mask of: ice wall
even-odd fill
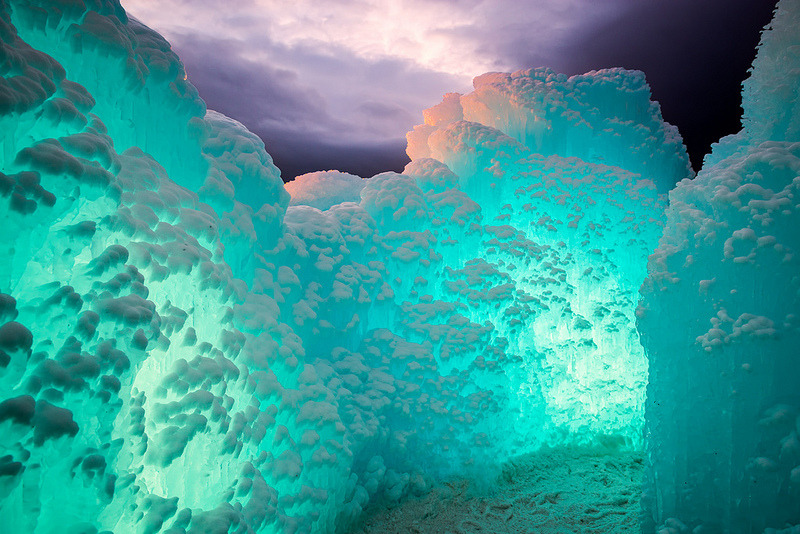
[[[665,189],[676,180],[691,175],[686,154],[673,128],[662,121],[657,104],[649,102],[649,91],[640,72],[611,69],[568,78],[543,68],[509,74],[494,73],[475,78],[476,91],[467,95],[447,94],[440,105],[425,111],[425,122],[408,135],[408,154],[417,162],[427,155],[443,162],[458,175],[459,187],[481,206],[484,224],[501,226],[531,242],[536,249],[552,256],[540,265],[527,260],[542,253],[491,247],[488,252],[512,255],[491,260],[529,294],[534,312],[507,335],[526,377],[515,389],[537,392],[519,396],[525,412],[541,404],[548,431],[566,434],[565,441],[595,440],[603,434],[635,444],[640,443],[647,364],[639,343],[634,314],[640,285],[645,275],[645,259],[659,238],[663,202],[654,183]],[[648,135],[631,136],[633,120]],[[628,149],[624,155],[619,143],[627,137]],[[618,167],[602,163],[612,160]]]
[[[800,1],[781,0],[771,26],[764,32],[751,75],[744,83],[742,132],[717,144],[695,180],[681,182],[671,193],[664,236],[649,263],[649,276],[644,285],[639,324],[650,365],[647,411],[649,477],[645,500],[644,532],[722,532],[738,533],[795,532],[800,521],[800,396],[798,385],[798,349],[800,345],[800,231],[800,138],[798,100],[800,89]]]
[[[455,472],[488,478],[499,461],[546,445],[641,446],[646,367],[633,314],[646,259],[661,233],[664,188],[688,173],[686,154],[672,128],[663,123],[639,73],[611,69],[568,79],[543,70],[479,77],[473,95],[449,95],[408,138],[413,161],[402,174],[386,173],[365,180],[338,172],[312,173],[285,188],[261,141],[235,121],[206,109],[166,41],[126,15],[116,1],[0,1],[0,142],[0,532],[344,532],[368,503],[392,503],[428,488],[432,480]]]

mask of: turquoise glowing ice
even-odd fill
[[[12,532],[344,532],[369,503],[393,504],[454,473],[489,482],[503,460],[550,445],[649,449],[646,529],[734,525],[745,513],[763,528],[800,520],[784,503],[796,495],[799,467],[792,347],[798,346],[796,228],[800,148],[788,142],[796,137],[796,79],[778,66],[798,9],[785,0],[775,30],[766,34],[753,77],[745,88],[745,131],[717,146],[705,170],[694,180],[677,130],[663,122],[641,73],[616,68],[568,78],[545,69],[480,76],[471,94],[448,94],[408,136],[411,161],[402,174],[390,172],[365,179],[333,171],[308,174],[285,186],[259,138],[233,120],[206,109],[164,38],[128,17],[116,1],[0,1],[0,147],[0,530]],[[767,106],[752,96],[773,90]],[[771,489],[753,491],[752,479]]]
[[[643,287],[639,326],[651,365],[646,412],[650,466],[644,499],[646,532],[665,524],[668,532],[796,532],[800,521],[800,398],[798,394],[800,331],[800,128],[798,105],[800,90],[797,51],[800,40],[800,1],[782,0],[771,27],[763,35],[751,76],[744,82],[742,131],[715,144],[696,180],[681,182],[671,193],[664,236],[649,263],[649,276]]]

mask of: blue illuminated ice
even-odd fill
[[[177,57],[161,36],[130,18],[115,1],[0,1],[0,143],[0,522],[8,532],[346,532],[368,504],[393,505],[454,473],[489,483],[504,460],[549,446],[649,450],[646,528],[732,527],[742,517],[765,529],[797,521],[798,446],[792,348],[798,344],[796,193],[800,172],[795,103],[798,77],[782,67],[798,26],[796,1],[785,0],[746,84],[744,132],[721,142],[694,181],[678,131],[664,122],[641,73],[615,68],[569,77],[544,69],[482,75],[469,95],[448,94],[407,137],[411,162],[402,173],[388,172],[366,179],[334,171],[310,173],[285,186],[261,140],[239,123],[204,107]],[[774,92],[764,103],[751,96]]]
[[[671,193],[664,236],[649,263],[649,276],[644,285],[639,323],[650,364],[647,413],[649,471],[645,496],[645,532],[664,524],[664,532],[796,532],[800,521],[800,398],[798,394],[800,322],[800,147],[798,46],[800,42],[800,1],[782,0],[770,28],[764,32],[750,77],[744,82],[742,131],[716,144],[696,179],[679,183]]]

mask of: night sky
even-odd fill
[[[129,13],[165,35],[185,63],[189,77],[209,107],[237,119],[262,138],[285,180],[313,170],[337,169],[367,177],[388,170],[401,171],[406,162],[404,133],[422,121],[422,110],[439,102],[444,92],[470,92],[472,77],[488,71],[508,71],[545,65],[570,75],[613,66],[644,70],[666,121],[679,126],[696,170],[713,141],[739,130],[741,84],[755,55],[761,29],[771,18],[775,0],[393,0],[297,0],[289,4],[280,0],[236,0],[223,3],[207,0],[122,0]]]

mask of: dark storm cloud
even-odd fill
[[[237,119],[262,138],[285,179],[316,170],[336,169],[368,177],[386,170],[400,171],[409,160],[405,154],[405,139],[401,136],[387,139],[386,132],[396,130],[399,123],[404,132],[420,121],[419,93],[424,93],[432,103],[439,97],[440,88],[452,81],[450,76],[421,69],[405,61],[392,59],[367,62],[342,49],[336,53],[298,46],[291,48],[261,48],[320,77],[301,80],[295,70],[275,68],[266,63],[243,58],[249,51],[241,41],[202,38],[189,34],[177,34],[171,42],[186,66],[191,82],[198,88],[208,107]],[[339,73],[348,73],[348,79],[340,79],[341,85],[356,82],[346,98],[339,101],[334,96],[323,97],[314,87]],[[330,105],[351,106],[352,111],[347,121],[338,120],[327,111]],[[377,91],[374,86],[378,84],[391,87],[391,91]],[[369,100],[378,96],[387,100]]]
[[[471,78],[488,70],[509,69],[509,64],[497,56],[498,46],[520,31],[540,44],[558,41],[557,37],[575,26],[573,15],[606,10],[592,0],[539,0],[524,2],[513,0],[400,0],[390,3],[379,0],[296,0],[290,4],[275,0],[237,0],[224,4],[170,0],[155,5],[148,0],[127,0],[126,5],[135,15],[165,34],[185,62],[190,79],[210,107],[236,118],[264,138],[268,149],[284,167],[284,176],[292,176],[297,168],[309,169],[337,167],[381,169],[381,165],[359,161],[342,165],[345,153],[361,158],[383,158],[385,169],[397,169],[405,159],[403,135],[421,120],[422,110],[437,103],[445,92],[469,91]]]
[[[479,54],[493,58],[496,68],[503,70],[557,65],[559,52],[564,44],[578,39],[598,26],[614,20],[636,0],[564,0],[560,2],[551,2],[538,0],[494,2],[490,0],[472,2],[481,13],[479,23],[443,31],[458,39],[470,38],[477,42],[476,48]]]
[[[326,110],[326,101],[317,91],[301,83],[296,72],[285,69],[267,68],[264,64],[242,59],[241,44],[235,41],[199,39],[190,34],[173,39],[173,45],[185,64],[191,80],[199,89],[209,108],[236,118],[262,138],[285,179],[316,170],[336,169],[368,177],[386,170],[401,171],[407,162],[404,138],[386,141],[380,136],[382,123],[400,121],[413,125],[418,119],[398,105],[379,101],[365,101],[356,108],[356,120],[364,125],[362,130],[372,130],[382,142],[368,142],[350,139],[352,125],[334,119]],[[339,132],[339,144],[331,143],[331,132]],[[335,64],[339,61],[322,63],[330,69],[344,68]],[[321,58],[305,56],[306,61],[319,62]]]
[[[364,130],[378,135],[387,129],[389,125],[393,125],[399,123],[412,125],[419,121],[418,117],[396,104],[376,101],[366,101],[358,106],[355,110],[356,114],[362,119]]]
[[[319,170],[338,170],[364,177],[370,177],[385,171],[401,172],[409,160],[405,152],[406,143],[405,139],[401,139],[371,144],[332,144],[305,137],[279,136],[271,138],[269,133],[255,131],[263,138],[276,165],[281,171],[283,179],[287,181],[301,174]]]
[[[324,99],[317,91],[301,83],[295,71],[277,68],[243,58],[242,42],[231,40],[200,38],[194,35],[178,35],[171,43],[186,66],[188,75],[210,108],[236,118],[250,128],[287,131],[306,131],[340,129],[347,127],[335,121],[327,112]]]

